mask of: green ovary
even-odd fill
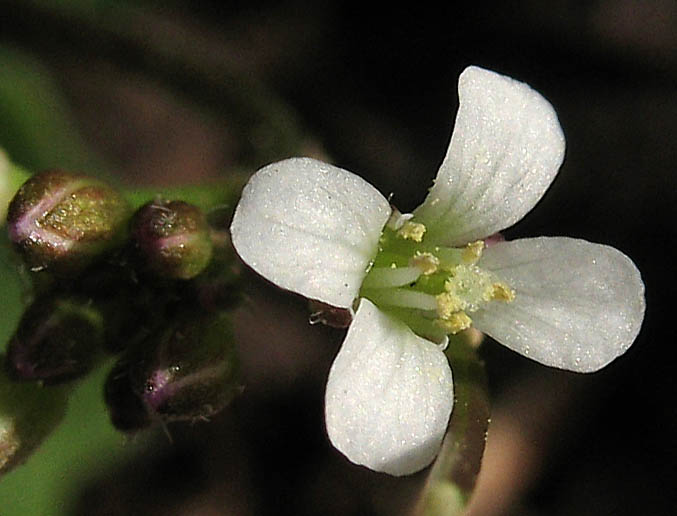
[[[402,320],[417,334],[434,341],[445,341],[445,336],[469,329],[472,324],[471,314],[492,301],[511,302],[515,296],[515,292],[492,273],[477,266],[484,247],[483,241],[473,242],[462,248],[453,248],[435,245],[425,239],[425,225],[412,221],[408,221],[398,229],[386,226],[379,242],[379,250],[363,283],[359,296],[368,298],[383,310]]]

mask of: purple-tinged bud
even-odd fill
[[[65,390],[56,388],[44,389],[37,385],[13,383],[0,368],[0,477],[16,466],[22,464],[28,457],[58,425],[64,415],[67,402],[67,394]],[[5,358],[0,356],[0,361]]]
[[[70,275],[78,272],[102,254],[121,244],[124,239],[130,209],[124,198],[113,188],[95,179],[59,171],[47,171],[31,177],[18,191],[10,203],[8,211],[8,226],[10,239],[28,266],[34,271],[45,270],[62,275]]]
[[[103,317],[88,301],[75,298],[50,296],[35,302],[25,311],[19,323],[18,328],[8,345],[5,363],[7,373],[16,381],[41,381],[47,384],[54,384],[64,382],[82,376],[90,370],[103,344]]]
[[[133,390],[152,415],[164,422],[179,421],[192,421],[209,418],[222,410],[241,389],[239,381],[239,365],[229,320],[223,313],[215,314],[192,314],[183,316],[150,342],[145,343],[149,352],[139,361],[131,366],[130,375]]]
[[[115,428],[121,431],[131,433],[135,432],[151,425],[152,421],[146,406],[133,390],[129,374],[130,366],[127,360],[123,359],[118,361],[107,377],[104,389],[104,398],[109,411],[111,422]]]
[[[161,277],[186,280],[195,277],[205,269],[211,260],[213,249],[208,223],[204,214],[198,207],[182,201],[154,201],[143,206],[135,214],[132,223],[132,235],[147,266],[156,274]]]

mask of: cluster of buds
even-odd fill
[[[237,359],[226,310],[231,306],[234,274],[225,263],[231,260],[232,250],[220,227],[209,222],[202,209],[183,201],[158,198],[135,210],[119,191],[97,179],[52,170],[31,177],[17,192],[7,208],[8,236],[33,284],[32,299],[7,346],[2,374],[6,384],[61,385],[87,374],[101,359],[114,352],[120,355],[107,380],[104,392],[113,425],[122,431],[133,432],[157,422],[206,420],[224,408],[239,390]]]

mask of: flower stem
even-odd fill
[[[159,197],[169,200],[181,200],[198,206],[206,212],[217,209],[233,210],[240,196],[243,187],[250,175],[243,173],[233,173],[227,177],[214,182],[192,185],[148,187],[128,187],[125,192],[125,196],[134,209],[138,208],[154,198]]]

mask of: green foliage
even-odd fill
[[[28,55],[5,47],[0,47],[0,137],[0,147],[4,148],[12,161],[28,169],[35,171],[58,168],[76,171],[86,171],[92,175],[108,169],[100,158],[91,152],[77,131],[66,103],[46,68]]]

